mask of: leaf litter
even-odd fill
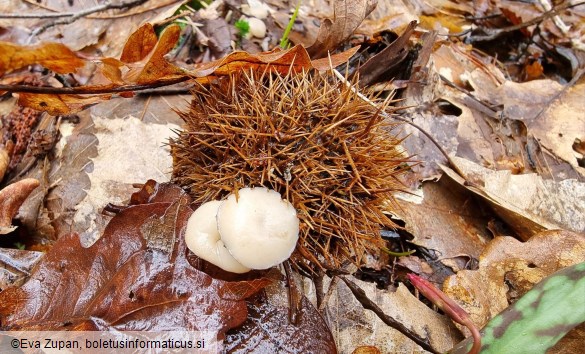
[[[560,228],[582,233],[580,194],[583,174],[581,142],[585,140],[579,133],[580,109],[579,52],[562,47],[570,42],[579,47],[578,35],[582,30],[576,22],[581,7],[568,8],[562,17],[544,18],[545,39],[557,43],[558,56],[550,56],[551,51],[529,46],[527,52],[531,54],[516,61],[506,59],[509,53],[499,52],[508,72],[488,55],[477,54],[470,45],[448,43],[443,37],[420,33],[420,27],[411,36],[411,53],[416,50],[421,56],[414,61],[413,74],[403,95],[406,117],[426,128],[447,151],[458,156],[456,168],[464,171],[463,180],[447,168],[442,168],[447,162],[435,149],[428,137],[406,125],[404,147],[424,163],[412,167],[409,185],[422,186],[413,192],[420,197],[405,198],[401,217],[405,224],[405,232],[398,233],[420,251],[402,262],[402,267],[419,270],[437,283],[454,272],[452,278],[469,273],[479,274],[489,266],[483,257],[487,250],[498,247],[501,237],[490,240],[490,236],[510,235],[527,241],[509,247],[526,250],[525,258],[539,253],[539,247],[530,248],[529,242],[549,243],[560,238],[579,237],[566,231],[542,231]],[[482,43],[491,41],[484,35],[502,36],[507,33],[498,29],[509,23],[516,24],[536,18],[542,14],[525,4],[501,3],[503,16],[497,20],[469,23],[461,20],[461,14],[482,16],[490,13],[490,4],[484,3],[475,9],[467,4],[443,3],[426,8],[424,17],[417,9],[400,7],[402,17],[377,12],[388,5],[379,3],[374,15],[362,22],[345,17],[331,17],[338,29],[320,37],[330,44],[318,50],[326,52],[346,40],[343,29],[344,20],[362,25],[355,33],[374,37],[380,28],[396,31],[413,19],[421,20],[422,26],[443,33],[472,30],[459,36],[482,48]],[[346,304],[332,303],[322,309],[332,329],[345,323],[344,331],[334,330],[338,350],[349,353],[356,347],[377,342],[376,346],[393,351],[416,345],[400,336],[380,342],[379,332],[369,335],[355,330],[366,323],[389,330],[378,318],[364,314],[352,316],[346,321],[329,317]],[[244,68],[263,68],[265,63],[276,64],[279,56],[284,64],[291,61],[283,51],[258,55],[238,53],[230,58],[202,64],[201,76],[229,73]],[[125,85],[134,84],[150,59],[138,64],[134,59],[144,60],[150,53],[142,53],[131,59],[110,60],[101,55],[107,73],[101,85],[123,89]],[[506,282],[521,280],[521,292],[517,286],[507,294],[507,303],[495,308],[501,309],[537,282],[540,266],[526,267],[514,271]],[[88,98],[69,96],[55,101],[55,113],[82,109],[112,96],[105,94]],[[88,214],[97,214],[99,206],[108,201],[123,203],[132,182],[143,182],[147,177],[129,181],[117,176],[109,181],[110,187],[122,181],[124,190],[112,188],[110,196],[86,208]],[[167,57],[158,55],[152,63],[162,63],[162,70],[142,81],[150,84],[166,84],[165,80],[178,73]],[[568,255],[564,261],[557,261],[559,267],[569,265],[583,255],[564,252],[564,245],[550,250],[550,254]],[[560,75],[577,78],[568,84],[550,73],[550,67],[561,68],[561,60],[570,61],[569,70],[559,70]],[[92,111],[110,111],[117,115],[120,97],[111,102],[94,105]],[[427,308],[413,297],[412,313],[406,316],[405,323],[420,316]],[[368,292],[368,297],[382,303],[385,312],[404,307],[400,304],[384,304],[385,295]],[[124,42],[114,40],[106,56],[117,57],[123,50]],[[66,210],[79,207],[80,194],[73,198],[62,195],[50,201],[71,200]],[[284,303],[259,316],[258,324],[271,319],[265,313],[281,312],[288,306]],[[524,36],[533,36],[538,26],[528,26],[520,32]],[[140,107],[127,109],[147,113],[149,104],[142,99]],[[514,190],[523,192],[527,185],[532,192],[528,195],[513,194]],[[306,67],[314,59],[307,56],[299,62]],[[361,304],[348,305],[348,313],[353,314]],[[437,328],[430,333],[434,338],[448,327]],[[314,9],[315,18],[324,19],[328,16]],[[317,33],[301,13],[300,21]],[[278,348],[278,343],[264,337],[272,348]],[[445,173],[462,185],[455,188]],[[46,109],[40,104],[54,101],[36,100],[36,107]],[[576,26],[570,31],[563,30],[563,23]],[[175,119],[159,116],[159,124]],[[428,212],[438,223],[428,224]],[[439,276],[435,274],[446,267],[451,270]],[[429,180],[443,175],[437,185]],[[347,60],[352,54],[345,53],[339,63]],[[97,173],[91,185],[100,185]],[[359,283],[365,290],[373,284]],[[248,309],[253,312],[256,306],[249,302]],[[324,60],[321,67],[328,69],[328,60]],[[293,48],[293,53],[303,56],[303,52]],[[49,191],[56,186],[45,185],[44,190]],[[410,294],[402,284],[398,286],[406,294]],[[221,13],[219,4],[211,10]],[[136,166],[132,173],[140,171],[143,166]],[[315,293],[309,292],[308,297],[314,300]],[[480,196],[479,200],[472,201],[472,195]],[[278,8],[283,10],[287,6],[279,3]],[[108,155],[107,149],[97,155]],[[245,330],[254,331],[254,324]],[[67,184],[63,180],[56,188]],[[480,270],[474,270],[478,261]],[[553,79],[543,79],[547,74]]]

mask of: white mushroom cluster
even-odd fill
[[[244,273],[254,269],[266,269],[278,264],[289,258],[295,248],[298,239],[299,229],[299,221],[294,207],[287,201],[282,199],[278,192],[263,187],[239,189],[237,199],[234,193],[223,201],[212,201],[202,204],[191,216],[188,221],[185,235],[187,247],[199,257],[227,271],[235,273]]]

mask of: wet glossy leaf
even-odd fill
[[[114,217],[107,227],[102,238],[89,248],[83,249],[76,234],[61,237],[34,270],[29,280],[21,288],[12,288],[0,293],[0,329],[5,330],[28,329],[46,330],[105,329],[114,328],[120,330],[191,330],[223,332],[240,324],[246,319],[247,311],[243,300],[271,281],[265,278],[248,281],[228,282],[216,279],[194,268],[187,259],[188,251],[185,246],[183,234],[186,222],[192,211],[187,205],[190,200],[177,187],[161,188],[151,180],[146,186],[152,190],[151,203],[129,206]]]
[[[256,296],[248,304],[249,316],[247,321],[240,327],[229,332],[226,341],[226,348],[228,353],[259,353],[284,353],[288,354],[297,353],[337,353],[335,342],[327,325],[319,313],[306,298],[302,297],[298,319],[296,324],[290,323],[288,316],[288,309],[272,305],[264,297]]]

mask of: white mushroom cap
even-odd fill
[[[203,204],[192,214],[188,221],[185,233],[185,240],[188,248],[199,257],[227,271],[235,273],[244,273],[252,270],[244,266],[234,259],[225,246],[221,239],[218,231],[216,217],[221,201],[212,201]]]
[[[230,195],[221,205],[217,214],[218,229],[222,240],[233,257],[244,266],[254,269],[266,269],[278,264],[289,258],[295,248],[298,239],[299,229],[299,221],[295,209],[288,201],[282,200],[278,192],[261,187],[262,188],[244,188],[239,190],[237,202],[235,194]]]

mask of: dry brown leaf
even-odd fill
[[[65,115],[78,112],[94,104],[110,99],[112,94],[92,95],[62,94],[42,94],[20,93],[18,102],[21,106],[31,108],[40,111],[45,111],[52,115]]]
[[[355,30],[361,23],[375,8],[377,4],[377,0],[340,0],[335,2],[334,13],[333,19],[325,19],[322,23],[315,43],[306,49],[312,58],[321,58],[326,57],[328,53],[334,51],[338,46],[349,38],[353,34]]]
[[[38,187],[40,183],[38,180],[29,178],[18,181],[11,184],[0,191],[0,234],[6,234],[17,228],[12,225],[12,220],[17,213],[20,207],[33,190]]]
[[[481,256],[478,270],[464,270],[446,280],[443,287],[444,292],[461,305],[471,316],[473,321],[478,327],[482,327],[497,314],[508,307],[510,303],[519,298],[545,277],[562,268],[582,262],[585,257],[585,236],[567,231],[554,230],[542,232],[523,243],[511,237],[497,237],[487,246]]]
[[[579,166],[578,157],[572,147],[577,138],[585,141],[585,117],[582,113],[585,109],[585,75],[571,87],[564,87],[551,80],[538,80],[522,83],[507,82],[498,89],[503,101],[505,115],[511,118],[523,121],[528,128],[528,132],[536,138],[544,149],[552,152],[563,160],[569,163],[581,176],[585,177],[585,168]],[[540,160],[534,163],[542,163]]]
[[[151,23],[146,23],[133,33],[130,36],[127,41],[120,57],[120,61],[127,63],[132,63],[137,62],[145,58],[157,44],[158,39]]]
[[[450,168],[442,166],[443,171],[452,179],[489,203],[498,216],[504,220],[523,240],[527,240],[534,235],[545,230],[566,229],[578,232],[585,230],[585,184],[573,179],[558,181],[544,179],[536,174],[513,175],[508,170],[496,171],[485,168],[465,159],[452,157],[458,167],[468,178],[467,183]]]
[[[185,74],[183,70],[167,61],[163,56],[171,51],[179,39],[181,31],[179,25],[170,25],[161,34],[153,50],[140,61],[129,65],[130,71],[123,76],[125,81],[129,83],[148,84],[162,79],[167,80],[171,80],[179,76],[184,76]],[[154,36],[154,31],[151,26],[152,33]],[[129,43],[131,47],[135,43]]]
[[[31,46],[22,46],[0,41],[0,70],[0,76],[18,69],[34,64],[39,64],[49,69],[61,74],[70,73],[85,65],[86,62],[65,45],[57,43],[48,43]]]
[[[367,86],[373,83],[381,81],[384,75],[385,74],[404,60],[408,54],[409,50],[409,40],[417,25],[417,21],[412,21],[401,35],[383,50],[372,57],[367,61],[358,69],[359,77],[359,82],[361,86]]]
[[[352,55],[356,53],[359,47],[355,47],[351,49],[341,53],[333,55],[329,58],[325,58],[316,60],[311,60],[307,51],[302,45],[297,45],[287,50],[283,50],[276,48],[271,51],[262,53],[255,54],[239,51],[233,52],[224,58],[197,66],[190,74],[198,78],[199,81],[205,82],[220,76],[224,76],[232,74],[242,70],[253,70],[257,71],[272,70],[286,75],[290,71],[294,72],[307,71],[314,69],[321,71],[328,70],[337,66],[347,61]]]
[[[415,237],[411,242],[433,251],[440,260],[455,269],[463,268],[470,259],[478,259],[482,250],[490,239],[489,232],[482,226],[487,224],[488,218],[481,210],[470,195],[443,177],[438,183],[430,182],[424,183],[422,190],[423,198],[413,203],[398,199],[401,209],[394,212],[406,223],[405,229]],[[460,258],[461,262],[455,262]]]

